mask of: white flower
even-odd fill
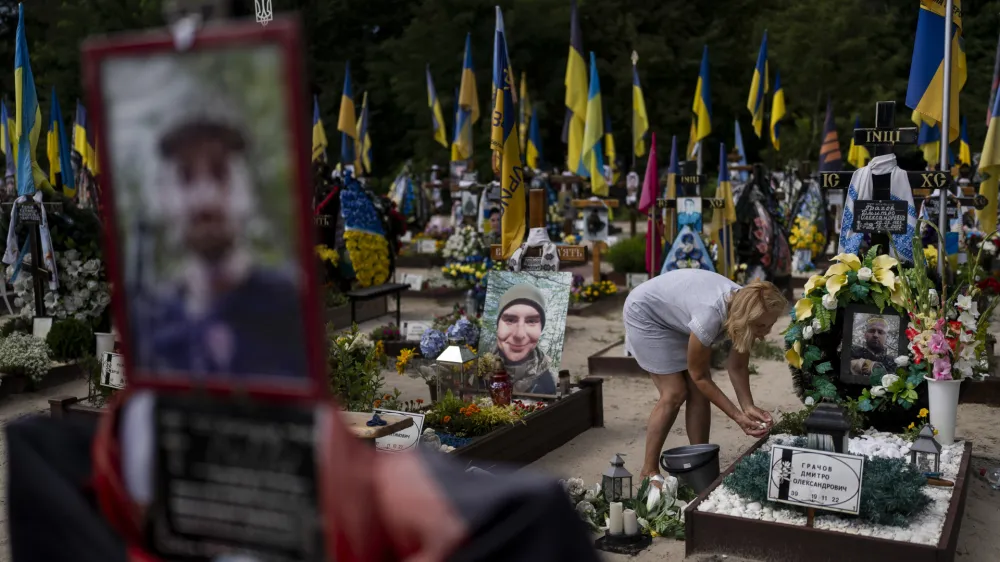
[[[875,386],[871,388],[870,393],[871,396],[876,398],[884,396],[887,392],[883,386]]]
[[[838,302],[836,296],[829,294],[825,294],[822,299],[822,304],[825,309],[830,310],[834,310],[838,307]]]
[[[982,244],[982,250],[990,254],[996,253],[996,248],[995,244],[991,241],[987,241]]]
[[[821,333],[823,330],[822,323],[818,320],[820,319],[814,319],[811,324],[814,333]]]
[[[935,307],[939,305],[939,297],[938,292],[934,289],[930,289],[928,292],[928,300],[930,305]]]
[[[906,355],[901,355],[895,358],[895,364],[899,367],[906,367],[909,365],[910,361],[909,357]]]
[[[969,330],[975,330],[977,321],[976,317],[969,311],[964,311],[959,315],[958,320],[963,326],[965,328]]]
[[[967,295],[961,295],[957,297],[955,304],[957,308],[964,310],[969,310],[972,306],[972,301],[971,296]]]
[[[899,380],[898,376],[894,374],[885,374],[881,379],[881,385],[886,388],[890,387]]]
[[[952,374],[953,378],[961,378],[958,376],[956,376],[956,371],[962,376],[970,376],[973,374],[974,362],[965,360],[959,360],[953,365],[952,370]]]
[[[805,326],[802,331],[802,335],[805,340],[811,339],[814,333],[812,326]]]
[[[585,482],[580,478],[571,478],[565,481],[564,486],[568,494],[575,500],[579,500],[585,493]]]
[[[975,336],[972,332],[963,331],[960,335],[959,339],[961,343],[971,343],[976,341]]]
[[[584,499],[591,502],[595,501],[600,495],[601,491],[601,486],[599,482],[592,487],[586,490],[584,495]]]
[[[959,351],[959,356],[961,359],[970,361],[975,359],[976,355],[975,351],[975,347],[971,346],[963,346],[960,352]]]
[[[857,276],[860,281],[869,281],[872,277],[873,273],[871,269],[867,267],[862,267],[857,271]]]
[[[649,528],[649,524],[647,520],[641,517],[637,517],[637,522],[640,527],[640,528],[647,529]]]
[[[811,406],[815,405],[815,399],[811,396],[805,398],[804,404],[807,406]]]
[[[647,497],[646,506],[647,512],[652,512],[654,508],[661,499],[662,495],[660,488],[651,484],[650,484]]]

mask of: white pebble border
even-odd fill
[[[815,528],[853,534],[934,546],[938,544],[953,491],[952,487],[925,486],[924,491],[933,500],[922,513],[913,518],[909,527],[904,528],[870,524],[856,519],[850,519],[818,511],[814,523]],[[801,526],[806,524],[806,515],[786,509],[772,509],[755,502],[748,502],[720,485],[697,507],[699,511]],[[869,458],[908,458],[910,443],[897,435],[869,430],[865,435],[850,439],[849,453],[862,454]],[[955,481],[964,451],[964,441],[942,448],[940,469],[944,479]],[[795,436],[778,434],[773,436],[759,450],[770,451],[772,444],[791,443]]]

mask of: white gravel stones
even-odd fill
[[[954,488],[927,486],[923,490],[932,500],[924,512],[912,518],[910,527],[904,528],[868,524],[861,521],[830,514],[817,514],[814,524],[816,528],[919,544],[936,545],[940,537],[952,494]],[[749,502],[719,485],[698,507],[698,511],[804,526],[806,522],[805,516],[787,509],[767,507],[757,502]],[[897,435],[870,430],[863,435],[849,440],[849,453],[863,455],[869,458],[908,458],[910,443]],[[954,481],[958,473],[964,448],[964,442],[959,442],[942,448],[940,470],[944,479]],[[779,433],[772,436],[759,450],[770,451],[772,444],[790,444],[796,437]]]

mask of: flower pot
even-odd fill
[[[493,375],[489,385],[489,393],[494,405],[501,406],[506,406],[510,404],[512,394],[513,384],[508,374],[505,370],[498,370]]]
[[[95,332],[96,344],[96,358],[103,361],[105,353],[110,353],[114,351],[115,337],[114,333]]]
[[[955,429],[957,418],[957,410],[959,399],[959,392],[962,380],[936,380],[925,376],[928,385],[929,407],[929,422],[938,432],[936,438],[939,443],[944,446],[953,444],[955,440]]]

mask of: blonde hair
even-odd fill
[[[776,311],[783,312],[788,306],[787,301],[779,289],[772,283],[764,281],[754,281],[735,292],[729,299],[727,315],[724,325],[726,332],[732,343],[735,350],[742,353],[749,353],[755,339],[751,324],[766,313]]]

